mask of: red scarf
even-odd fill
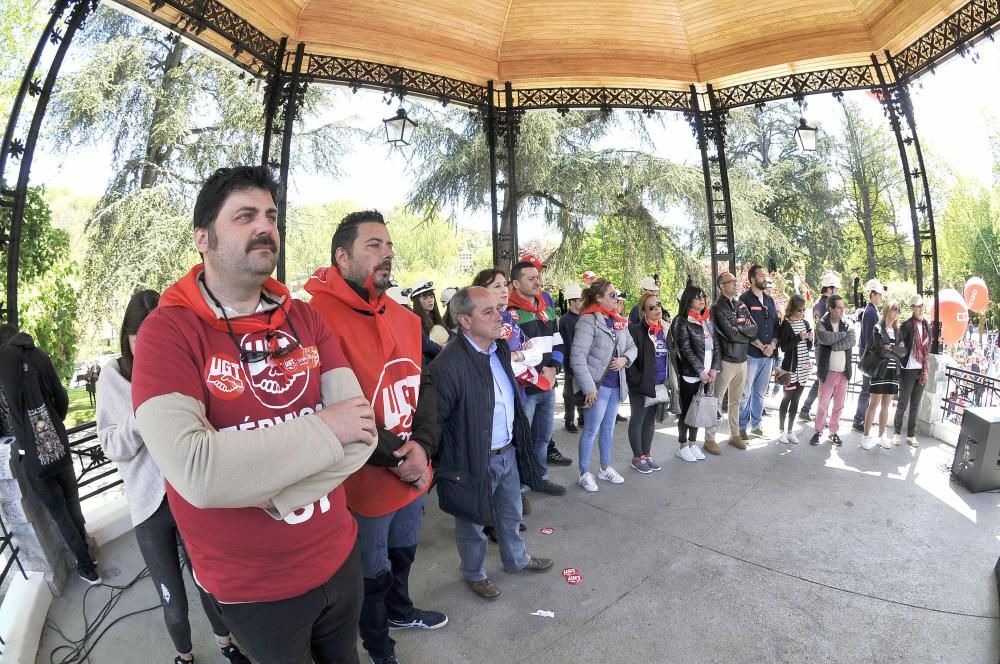
[[[662,328],[662,319],[657,321],[651,322],[647,321],[647,325],[649,330],[650,337],[654,338],[661,332]]]
[[[183,277],[164,291],[159,301],[159,306],[164,307],[177,306],[189,308],[216,330],[228,333],[228,328],[224,319],[220,317],[207,301],[199,285],[200,276],[204,270],[204,264],[197,264]],[[262,290],[271,296],[274,300],[284,304],[269,312],[269,316],[265,318],[253,315],[228,318],[234,332],[241,335],[264,331],[272,331],[278,328],[285,322],[286,316],[285,308],[290,298],[290,294],[286,286],[269,276],[262,286]]]
[[[703,311],[699,313],[692,309],[688,309],[688,320],[696,323],[701,324],[705,321],[710,317],[710,310],[706,307]]]
[[[592,304],[582,310],[581,315],[596,313],[601,315],[606,318],[610,318],[614,323],[614,330],[623,330],[628,321],[624,318],[615,310],[610,311],[596,304]]]
[[[914,342],[913,353],[916,359],[921,365],[921,371],[919,381],[921,385],[926,385],[928,377],[928,366],[929,336],[927,323],[923,320],[919,320],[914,319]]]
[[[542,323],[547,323],[549,319],[548,315],[546,311],[547,306],[543,298],[539,297],[535,298],[533,302],[526,300],[516,289],[512,289],[509,294],[508,301],[508,309],[520,309],[534,314]]]

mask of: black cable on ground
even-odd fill
[[[85,591],[83,601],[84,635],[78,639],[71,638],[64,633],[53,620],[47,620],[45,624],[68,643],[55,648],[49,653],[50,664],[80,664],[90,661],[88,657],[104,635],[115,625],[126,618],[160,608],[160,604],[128,613],[116,618],[105,626],[106,622],[124,594],[141,580],[149,576],[148,568],[144,568],[133,579],[123,586],[103,584],[92,586]],[[107,587],[111,592],[109,599],[100,609],[92,621],[88,618],[87,601],[90,592],[98,587]]]

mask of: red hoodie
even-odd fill
[[[285,312],[299,334],[302,348],[277,361],[241,362],[225,323],[206,302],[197,282],[203,267],[199,265],[163,293],[157,309],[144,321],[139,336],[132,381],[134,409],[153,398],[177,393],[203,402],[210,425],[219,431],[277,426],[283,421],[322,409],[321,373],[348,364],[333,333],[317,314],[302,302],[290,299],[287,287],[270,278],[262,288],[282,304],[279,308],[230,320],[242,348],[262,349],[270,331],[273,344],[284,346],[294,339]],[[339,486],[322,499],[277,521],[260,508],[200,509],[187,502],[168,482],[166,487],[170,507],[189,552],[198,583],[220,601],[225,603],[273,601],[296,597],[326,582],[343,564],[355,544],[357,525],[346,507],[345,490]]]
[[[344,279],[337,268],[331,266],[318,269],[303,287],[312,295],[309,305],[323,317],[336,333],[366,397],[370,401],[375,414],[377,426],[408,440],[412,432],[412,422],[418,399],[422,357],[422,334],[419,318],[390,298],[375,292],[369,279],[369,297],[366,301]],[[349,508],[362,515],[376,517],[391,513],[410,503],[425,492],[403,482],[388,468],[366,465],[345,481]]]

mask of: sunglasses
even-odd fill
[[[657,310],[661,308],[661,304],[660,302],[656,302],[647,306],[646,309],[648,311],[653,311]]]
[[[705,293],[699,293],[695,295],[693,299],[700,299],[704,300],[706,297]]]
[[[611,299],[617,300],[619,296],[617,292],[612,290],[607,293],[606,296],[607,297]]]
[[[213,302],[222,313],[230,337],[237,349],[239,354],[240,361],[249,364],[263,361],[269,358],[278,359],[285,356],[301,347],[300,336],[294,326],[288,313],[280,303],[268,297],[262,293],[260,298],[265,302],[275,305],[284,311],[294,340],[291,344],[278,348],[276,331],[268,331],[265,337],[267,349],[263,350],[246,349],[240,345],[227,314],[221,303],[202,281],[203,287]]]

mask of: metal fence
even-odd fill
[[[106,457],[97,438],[96,422],[92,421],[67,430],[70,448],[78,485],[81,491],[81,502],[98,495],[123,483],[122,479],[117,470],[117,466]]]
[[[991,407],[1000,405],[1000,379],[963,369],[956,366],[949,366],[946,370],[946,388],[941,407],[941,421],[948,421],[960,425],[966,407]]]

